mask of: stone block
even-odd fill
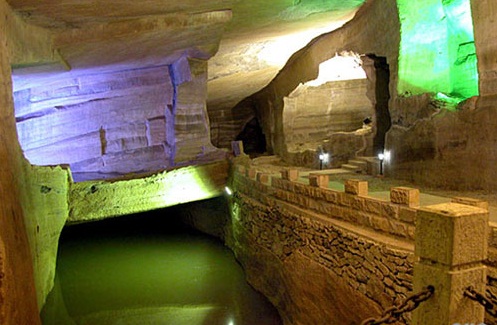
[[[247,177],[251,179],[255,179],[257,174],[257,170],[254,168],[250,167],[247,171]]]
[[[298,169],[285,169],[281,171],[282,178],[285,180],[294,181],[296,181],[297,180],[299,176],[299,172]]]
[[[364,203],[364,210],[369,213],[374,213],[372,214],[380,215],[381,213],[381,205],[386,202],[375,199],[369,198],[365,198]]]
[[[346,180],[344,185],[345,187],[345,192],[349,194],[364,196],[368,196],[368,182],[366,181],[355,179],[348,179],[350,180]]]
[[[422,258],[451,267],[461,265],[477,262],[480,262],[485,259],[487,255],[488,225],[488,211],[480,208],[454,203],[446,203],[424,207],[419,209],[417,214],[416,227],[416,238],[415,251],[416,255]]]
[[[329,180],[329,176],[324,174],[315,174],[311,173],[310,175],[309,173],[309,183],[311,186],[318,187],[328,188]]]
[[[487,210],[488,210],[489,206],[487,201],[480,200],[478,199],[463,197],[455,197],[453,198],[452,198],[451,202],[456,203],[474,206],[477,207]]]
[[[240,174],[245,175],[246,173],[246,167],[242,165],[236,165],[236,171]]]
[[[428,285],[432,285],[435,289],[434,294],[426,301],[421,303],[418,308],[413,311],[413,325],[435,324],[440,325],[467,324],[481,324],[484,320],[484,308],[478,303],[464,297],[464,292],[469,286],[473,286],[477,291],[484,293],[486,277],[485,267],[481,266],[458,270],[449,271],[445,268],[440,268],[429,264],[417,263],[414,267],[414,293],[420,292]]]
[[[237,157],[244,154],[244,150],[243,143],[242,141],[232,141],[231,143],[232,151],[235,157]]]
[[[414,225],[415,224],[417,212],[416,209],[405,207],[400,207],[399,212],[399,219],[404,222],[410,224]]]
[[[381,214],[384,218],[391,219],[399,219],[399,214],[400,206],[395,204],[387,203],[389,202],[385,202],[381,204]]]
[[[419,189],[412,188],[406,187],[393,187],[390,192],[390,199],[392,203],[404,205],[411,207],[419,207],[420,196]]]
[[[390,225],[387,219],[380,217],[371,217],[371,226],[375,229],[380,230],[384,232],[390,232]]]
[[[269,182],[270,176],[268,173],[258,172],[257,172],[256,176],[256,180],[261,183],[267,184]]]
[[[324,199],[328,202],[332,203],[333,204],[339,204],[339,192],[332,190],[325,190],[327,191],[323,191]]]

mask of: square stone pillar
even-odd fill
[[[288,168],[290,169],[285,169],[281,171],[282,179],[292,181],[297,181],[299,176],[299,170],[297,169],[292,169]]]
[[[420,202],[420,194],[419,189],[404,187],[395,187],[391,188],[390,195],[390,199],[392,203],[398,204],[405,205],[409,207],[418,207]]]
[[[256,180],[261,183],[265,184],[269,183],[270,175],[267,173],[261,172],[257,172],[256,176]]]
[[[453,203],[446,203],[426,207],[419,209],[416,222],[415,247],[415,253],[419,260],[414,267],[414,293],[420,292],[425,286],[432,285],[435,289],[434,295],[420,305],[413,313],[413,325],[447,325],[471,323],[476,324],[484,323],[484,308],[478,303],[464,296],[464,292],[470,285],[481,293],[485,293],[486,279],[486,271],[483,261],[487,256],[487,242],[488,212],[481,208]]]
[[[354,179],[349,179],[345,181],[344,186],[345,193],[362,196],[367,196],[368,194],[368,182],[366,181]]]
[[[329,175],[323,174],[315,174],[311,173],[310,175],[309,173],[309,184],[312,186],[317,187],[328,188],[329,184]]]

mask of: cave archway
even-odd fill
[[[255,116],[247,123],[245,125],[243,129],[237,136],[235,140],[243,142],[244,152],[252,156],[260,155],[266,152],[266,139],[258,120]]]

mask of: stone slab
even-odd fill
[[[446,203],[419,208],[416,218],[416,255],[422,258],[451,267],[470,263],[479,262],[487,258],[487,243],[488,235],[487,231],[488,223],[488,211],[475,207],[453,203]]]
[[[408,206],[409,207],[418,207],[420,203],[420,194],[419,189],[412,188],[406,187],[393,187],[390,192],[390,199],[392,203],[394,203]]]
[[[350,180],[346,180],[344,185],[345,187],[345,192],[350,194],[363,196],[367,196],[368,194],[368,182],[366,181],[355,179],[348,179]]]

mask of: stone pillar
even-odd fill
[[[406,187],[395,187],[391,189],[390,194],[390,198],[391,202],[396,204],[405,205],[409,207],[419,207],[420,197],[419,189],[410,188]]]
[[[481,324],[484,319],[484,308],[478,303],[464,296],[464,291],[470,286],[484,294],[486,282],[486,269],[482,262],[487,258],[487,241],[488,211],[477,207],[453,203],[445,203],[421,208],[418,212],[416,224],[415,247],[415,253],[419,260],[414,267],[414,293],[420,292],[422,288],[431,285],[435,288],[434,294],[429,300],[422,303],[413,313],[413,325],[452,325],[457,323]]]
[[[361,196],[367,196],[368,194],[368,183],[369,182],[360,180],[354,179],[349,179],[345,181],[344,186],[345,193]]]
[[[313,173],[309,174],[309,184],[312,186],[317,187],[328,188],[329,184],[329,175],[323,174],[316,174]]]
[[[285,169],[281,171],[282,179],[292,181],[297,181],[299,177],[299,171],[298,169],[294,169],[288,168],[290,169]]]

